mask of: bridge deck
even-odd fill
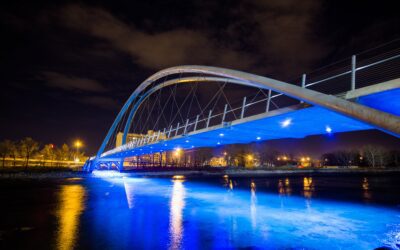
[[[172,150],[176,148],[188,149],[202,147],[214,147],[222,145],[240,143],[248,143],[266,140],[286,138],[302,138],[311,135],[327,134],[327,136],[332,133],[374,129],[372,126],[326,109],[314,106],[310,107],[305,105],[298,105],[248,117],[234,121],[228,126],[219,125],[199,130],[189,133],[185,136],[177,136],[169,139],[122,152],[111,154],[104,157],[109,158],[117,158],[134,156]],[[399,81],[397,78],[395,83],[392,82],[388,88],[388,83],[378,84],[372,88],[362,90],[357,92],[347,93],[346,98],[353,99],[359,103],[379,110],[400,116],[400,94]]]

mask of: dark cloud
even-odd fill
[[[82,78],[58,73],[54,72],[43,72],[42,76],[46,82],[47,85],[51,87],[58,88],[66,90],[75,90],[95,92],[104,92],[108,90],[99,82],[95,80],[86,78]]]
[[[67,27],[106,41],[111,44],[114,48],[130,55],[135,63],[147,68],[156,69],[185,64],[199,64],[212,65],[251,71],[260,73],[271,72],[288,75],[288,72],[301,72],[308,69],[327,54],[329,50],[324,40],[316,36],[316,24],[315,19],[321,10],[320,1],[306,0],[301,5],[296,1],[292,0],[284,1],[260,1],[248,0],[239,5],[237,9],[231,10],[234,17],[225,30],[221,30],[218,34],[203,29],[174,27],[166,30],[152,32],[139,29],[134,25],[117,17],[105,9],[80,5],[69,5],[62,8],[57,16],[63,25]],[[240,40],[247,40],[248,49],[241,47]]]
[[[144,67],[152,69],[160,69],[166,67],[184,64],[206,64],[221,65],[234,68],[248,69],[253,65],[255,61],[250,55],[236,51],[228,47],[221,47],[214,41],[204,33],[197,31],[180,28],[156,33],[150,33],[139,30],[132,25],[124,22],[120,20],[107,11],[101,9],[78,5],[69,5],[61,10],[61,21],[68,27],[91,35],[109,42],[117,49],[131,55],[135,62]]]
[[[270,58],[270,64],[274,66],[279,72],[297,72],[300,70],[308,70],[317,62],[326,56],[331,48],[326,43],[325,38],[318,36],[318,30],[319,26],[317,17],[322,13],[321,1],[309,0],[300,1],[291,0],[277,1],[254,1],[257,8],[253,17],[259,25],[260,31],[259,44],[258,49],[264,54],[266,58]]]
[[[92,96],[88,97],[83,97],[78,99],[79,102],[92,105],[108,110],[113,110],[118,109],[120,105],[113,99],[109,97],[95,96]]]

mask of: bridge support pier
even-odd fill
[[[124,165],[123,167],[124,162],[124,158],[123,158],[118,162],[117,163],[117,164],[119,172],[122,172],[124,169]]]

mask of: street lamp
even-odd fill
[[[82,142],[80,140],[76,140],[74,144],[74,145],[76,148],[76,155],[74,161],[77,162],[79,161],[78,155],[79,151],[79,149],[82,145]]]

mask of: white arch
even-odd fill
[[[308,103],[328,109],[354,119],[361,121],[387,133],[400,137],[400,117],[371,108],[330,95],[325,94],[277,80],[240,71],[215,67],[191,65],[179,66],[165,69],[158,72],[148,78],[138,86],[125,103],[108,132],[97,154],[97,158],[102,154],[113,132],[125,113],[136,98],[140,98],[135,104],[137,109],[147,96],[159,89],[174,84],[180,84],[192,82],[207,81],[225,81],[229,83],[255,87],[263,89],[269,89]],[[185,74],[187,73],[204,74],[210,76],[187,78],[167,81],[151,88],[150,90],[146,91],[147,88],[156,81],[167,76],[177,74]],[[129,118],[132,119],[135,109]]]

